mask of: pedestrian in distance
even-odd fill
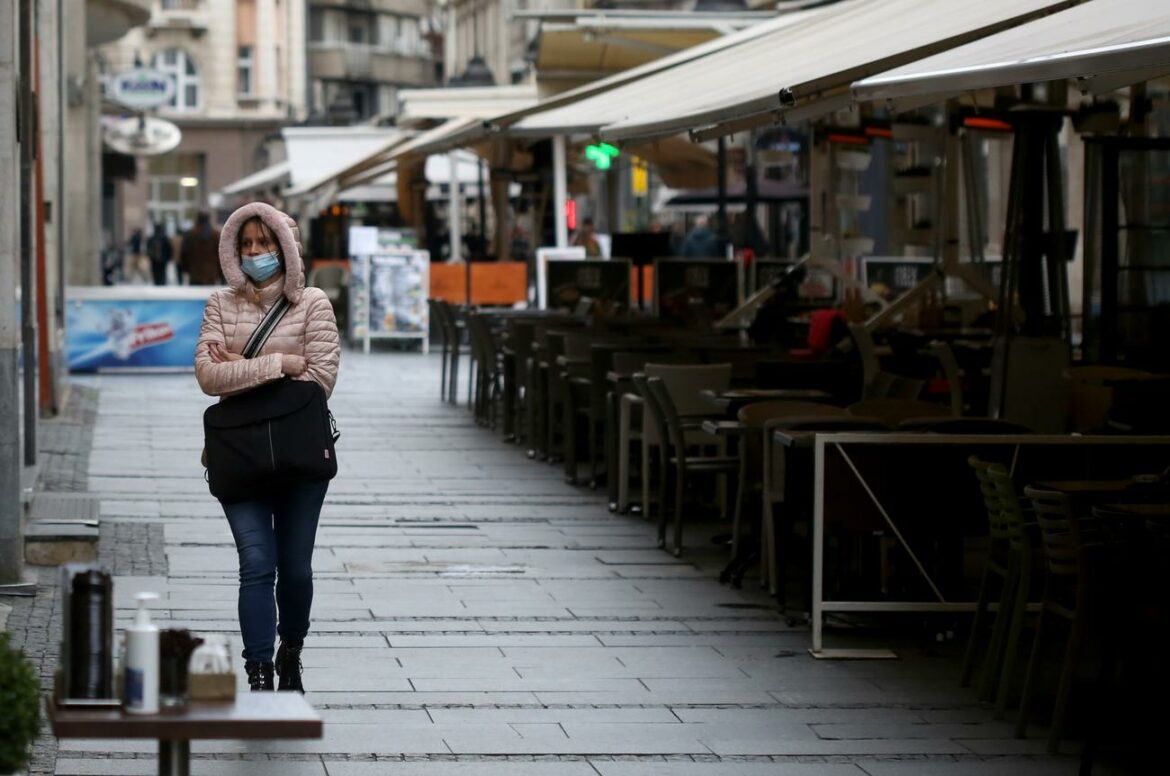
[[[146,252],[149,262],[151,275],[154,285],[159,286],[167,285],[167,265],[173,260],[172,245],[164,224],[160,222],[154,224],[151,236],[146,240]]]
[[[191,285],[222,285],[226,274],[222,273],[220,262],[221,244],[220,233],[212,227],[209,213],[201,210],[197,215],[193,226],[183,237],[179,250],[179,264],[180,274],[187,274]]]
[[[195,357],[196,378],[203,392],[225,398],[287,377],[316,381],[330,396],[337,377],[340,354],[339,334],[330,301],[322,289],[307,287],[296,221],[266,203],[252,203],[239,208],[226,222],[219,239],[218,262],[229,287],[212,293],[206,305]],[[258,487],[253,498],[222,504],[238,550],[240,576],[238,607],[246,671],[251,690],[273,690],[275,670],[281,690],[303,691],[301,652],[309,628],[313,589],[312,554],[321,510],[329,480],[284,483],[278,487]],[[241,354],[260,323],[283,295],[291,303],[255,357],[246,360]],[[274,639],[279,634],[281,643],[274,656]]]
[[[585,248],[587,257],[592,258],[597,258],[601,256],[601,246],[595,235],[593,222],[591,218],[584,218],[572,242],[573,246],[580,246]]]
[[[696,221],[695,226],[686,237],[681,248],[681,255],[690,258],[710,258],[719,257],[719,248],[717,235],[710,229],[708,218],[701,215]]]

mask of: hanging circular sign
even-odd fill
[[[142,109],[159,107],[168,103],[174,97],[176,88],[174,76],[155,69],[140,67],[114,74],[111,78],[109,84],[111,99],[125,106]]]
[[[171,122],[151,117],[131,117],[113,122],[105,127],[104,141],[111,149],[124,154],[144,156],[159,155],[169,152],[178,146],[182,138],[181,129]]]

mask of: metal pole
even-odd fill
[[[478,201],[479,231],[479,254],[476,258],[482,261],[486,258],[486,204],[485,187],[484,162],[482,158],[478,158],[477,163],[478,189],[479,194]]]
[[[721,258],[726,255],[728,239],[727,208],[727,197],[726,174],[727,170],[726,137],[720,136],[717,142],[717,221],[717,242]]]
[[[554,220],[556,247],[563,248],[568,246],[568,232],[566,220],[567,190],[567,166],[565,140],[564,135],[557,135],[552,138],[553,145],[554,207]]]
[[[39,386],[39,411],[49,416],[56,415],[58,409],[54,376],[55,370],[49,345],[52,328],[50,324],[49,296],[45,236],[45,192],[43,172],[43,150],[41,142],[42,112],[42,93],[40,61],[40,41],[39,29],[34,37],[34,80],[36,91],[36,98],[34,114],[37,131],[35,138],[35,166],[34,170],[35,192],[34,204],[36,245],[35,264],[36,308],[36,325],[41,334],[37,345]]]
[[[37,396],[36,366],[37,358],[37,334],[35,325],[36,295],[33,282],[34,246],[35,236],[29,227],[32,213],[33,183],[33,161],[36,129],[34,125],[32,91],[32,40],[31,31],[35,9],[35,0],[21,0],[19,26],[20,68],[20,215],[21,233],[20,263],[22,368],[23,372],[23,461],[25,466],[34,466],[36,462]]]
[[[65,332],[65,287],[66,283],[65,216],[65,156],[68,65],[64,34],[64,0],[57,0],[56,26],[58,53],[58,100],[57,123],[58,128],[56,201],[54,211],[56,222],[56,273],[54,294],[55,300],[54,309],[55,321],[54,332]],[[56,375],[60,376],[64,370],[64,361],[59,360]],[[60,407],[59,385],[54,390]],[[58,350],[56,357],[61,359],[62,350]]]
[[[458,262],[463,260],[462,252],[461,199],[457,166],[458,162],[457,152],[453,151],[448,154],[449,172],[449,216],[448,220],[449,238],[449,262]],[[470,265],[465,268],[465,304],[470,305]]]
[[[56,311],[59,317],[58,325],[63,329],[65,272],[64,247],[65,227],[64,211],[65,172],[66,118],[69,76],[69,65],[65,43],[64,24],[64,0],[57,0],[56,30],[58,94],[57,126],[58,130],[57,159],[57,201],[54,209],[57,227],[58,306]]]
[[[22,227],[18,219],[17,199],[20,191],[12,184],[18,177],[17,144],[18,131],[16,95],[17,55],[13,33],[15,0],[0,0],[0,28],[6,31],[0,35],[0,180],[6,185],[0,185],[0,322],[0,593],[35,592],[17,589],[23,581],[23,544],[21,498],[21,465],[19,448],[18,365],[18,337],[15,290],[17,284],[16,259]],[[19,0],[22,10],[30,0]]]

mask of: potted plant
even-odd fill
[[[37,674],[33,666],[21,651],[11,646],[9,634],[0,632],[0,774],[20,773],[27,767],[31,746],[38,734],[40,721],[40,690]]]

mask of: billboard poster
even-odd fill
[[[66,344],[69,369],[73,372],[88,372],[112,370],[193,370],[194,352],[200,329],[204,306],[213,287],[125,287],[71,288],[67,293]]]

